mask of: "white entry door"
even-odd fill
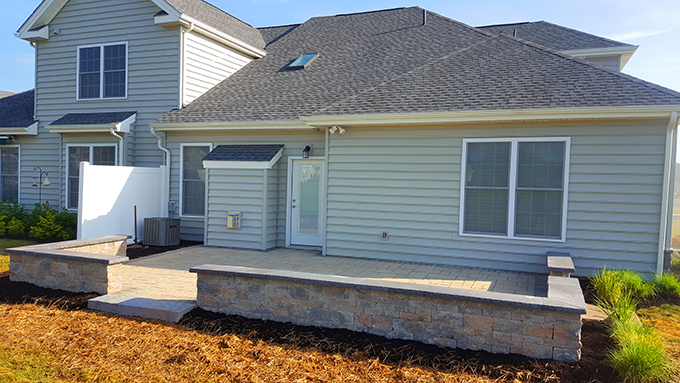
[[[323,246],[322,229],[322,224],[324,220],[323,203],[322,203],[324,164],[324,160],[306,160],[292,160],[292,168],[293,166],[290,208],[291,218],[290,222],[291,226],[291,238],[290,243],[296,245]]]

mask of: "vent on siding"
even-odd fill
[[[143,244],[149,246],[169,246],[178,245],[180,242],[180,219],[159,217],[144,218],[144,233]]]

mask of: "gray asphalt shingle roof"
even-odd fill
[[[283,144],[276,144],[272,145],[220,145],[213,149],[203,160],[206,161],[257,161],[255,162],[271,161],[284,146]]]
[[[441,112],[445,111],[648,105],[680,104],[679,93],[563,55],[544,47],[521,39],[498,35],[428,12],[427,25],[423,25],[423,9],[416,7],[355,14],[313,18],[298,26],[276,27],[262,32],[268,42],[267,56],[252,62],[181,110],[173,111],[160,118],[156,123],[184,123],[295,120],[302,116],[371,113],[402,113],[422,111]],[[319,53],[319,57],[305,69],[293,71],[284,68],[303,53]]]
[[[265,42],[257,29],[203,0],[166,0],[167,3],[179,12],[202,22],[210,26],[242,41],[256,48],[261,49],[265,47]]]
[[[34,89],[16,94],[8,92],[0,92],[0,128],[26,128],[36,122],[33,117],[34,113]]]
[[[576,30],[544,21],[528,22],[482,26],[477,28],[496,34],[503,33],[536,43],[549,48],[559,51],[575,50],[597,48],[626,47],[633,47],[633,45],[612,40]]]
[[[48,125],[52,126],[79,125],[99,125],[116,124],[122,122],[136,113],[137,112],[114,112],[110,113],[79,113],[67,114]]]

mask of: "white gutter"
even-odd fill
[[[163,186],[164,186],[164,193],[163,197],[165,200],[165,205],[167,206],[167,203],[170,199],[170,168],[171,152],[166,148],[162,146],[162,137],[158,136],[154,128],[150,126],[150,131],[153,136],[157,138],[157,144],[159,149],[166,153],[166,169],[165,175],[166,181]],[[162,209],[164,204],[161,204]],[[167,207],[164,209],[167,211]]]
[[[119,166],[125,166],[124,155],[124,138],[116,133],[114,128],[112,127],[110,130],[110,134],[119,139],[120,146],[119,155]]]
[[[498,122],[527,121],[566,120],[603,119],[619,120],[623,119],[654,118],[667,119],[669,113],[680,110],[680,105],[671,105],[667,106],[646,106],[612,107],[559,108],[541,109],[491,110],[446,112],[369,114],[347,115],[307,116],[300,117],[300,120],[309,125],[389,125],[449,123]]]
[[[660,227],[658,247],[657,258],[657,266],[656,273],[663,273],[664,260],[668,228],[669,214],[669,210],[672,220],[672,202],[671,204],[672,193],[670,193],[670,173],[672,165],[670,161],[675,161],[672,154],[676,145],[672,142],[678,122],[678,112],[674,110],[671,114],[666,134],[666,140],[662,195],[660,221]]]

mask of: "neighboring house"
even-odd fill
[[[256,29],[199,0],[122,0],[115,2],[45,0],[17,33],[19,37],[35,42],[37,66],[36,101],[37,136],[16,136],[22,150],[21,183],[37,164],[60,176],[49,197],[68,207],[77,207],[77,162],[147,166],[170,165],[169,199],[178,203],[183,239],[205,240],[206,245],[259,249],[288,246],[319,246],[324,254],[437,263],[537,272],[545,271],[546,251],[570,252],[580,276],[606,266],[648,271],[660,270],[670,239],[669,226],[680,93],[619,73],[637,47],[544,22],[472,27],[416,7],[314,18],[302,24]],[[22,192],[22,203],[35,201],[34,194]],[[228,227],[228,217],[240,219],[240,227]],[[41,156],[25,156],[28,149],[41,151]]]

